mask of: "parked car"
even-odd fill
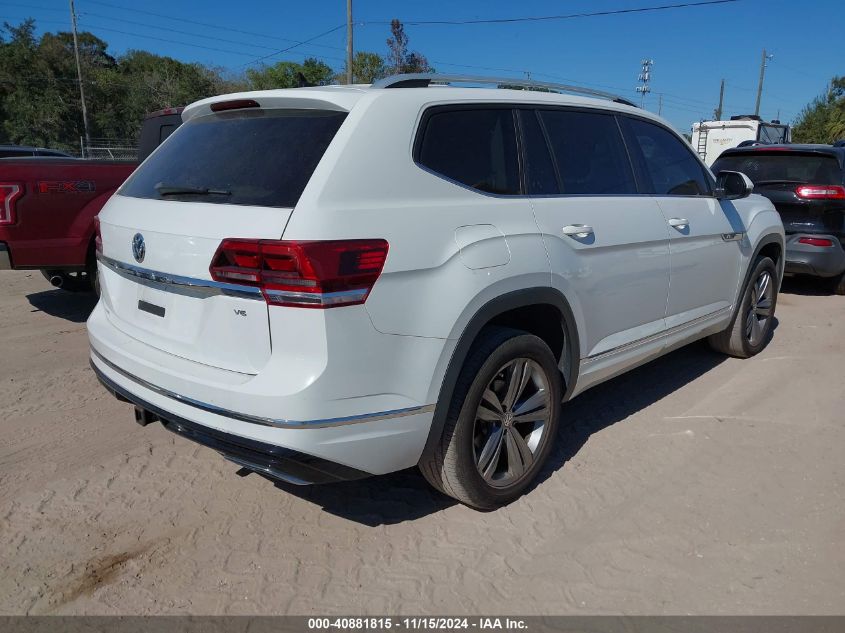
[[[74,292],[90,290],[95,285],[96,267],[94,240],[96,217],[105,202],[135,168],[136,162],[75,159],[66,155],[50,157],[40,150],[36,157],[6,158],[0,161],[0,193],[3,203],[0,213],[0,269],[38,269],[55,286]],[[161,111],[146,118],[142,126],[142,135],[148,148],[157,139],[168,136],[174,125],[171,111]]]
[[[30,146],[13,145],[0,145],[0,158],[12,158],[42,156],[73,158],[71,155],[59,150]]]
[[[783,263],[783,228],[773,206],[739,173],[722,173],[717,181],[681,136],[649,112],[611,100],[558,94],[552,84],[515,82],[540,91],[457,87],[464,79],[427,75],[399,75],[365,88],[336,86],[242,93],[199,101],[185,108],[183,125],[121,187],[101,212],[100,301],[88,320],[92,366],[107,390],[134,405],[137,422],[160,421],[167,429],[213,448],[242,467],[295,484],[338,481],[418,466],[432,486],[475,508],[494,508],[519,496],[539,473],[558,431],[562,402],[607,379],[694,340],[709,336],[715,349],[741,358],[757,354],[769,340]],[[428,87],[431,81],[452,81],[453,87]]]
[[[825,145],[777,145],[727,150],[714,165],[714,170],[731,170],[743,172],[755,183],[755,192],[770,199],[781,216],[786,234],[786,272],[792,274],[805,274],[828,279],[832,290],[838,294],[845,294],[845,188],[845,147]]]

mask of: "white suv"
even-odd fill
[[[517,498],[538,474],[557,434],[562,402],[603,381],[703,336],[722,352],[745,358],[759,352],[769,339],[783,264],[783,230],[778,214],[742,174],[727,172],[715,179],[681,136],[660,119],[619,99],[572,96],[573,87],[502,80],[491,88],[472,87],[487,79],[405,75],[366,86],[333,86],[224,95],[197,102],[183,110],[183,125],[139,167],[100,213],[99,265],[102,298],[88,321],[92,365],[103,384],[118,397],[135,404],[139,423],[159,421],[169,429],[213,449],[246,468],[297,485],[351,479],[418,466],[434,487],[476,508],[492,508]]]

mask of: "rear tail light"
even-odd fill
[[[330,241],[283,241],[227,239],[221,243],[212,261],[210,272],[215,281],[259,287],[269,305],[324,308],[363,304],[381,273],[387,257],[388,243],[381,239]]]
[[[801,185],[795,190],[798,197],[806,199],[845,199],[845,187],[838,185]]]
[[[103,248],[99,217],[95,216],[94,220],[95,236],[95,248],[96,254],[101,255],[103,252]]]
[[[0,183],[0,196],[2,196],[2,205],[0,205],[0,225],[9,225],[14,224],[16,220],[15,205],[17,200],[23,193],[23,187],[16,183]]]
[[[824,238],[804,237],[798,238],[798,243],[819,247],[832,247],[834,244],[832,240]]]

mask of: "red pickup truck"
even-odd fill
[[[94,255],[95,218],[107,200],[132,172],[138,163],[67,158],[35,157],[33,158],[0,158],[0,269],[39,269],[53,285],[71,291],[84,291],[92,288],[96,271],[96,263]],[[142,125],[139,158],[143,159],[181,123],[181,109],[168,109],[147,116]]]

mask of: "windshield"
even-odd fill
[[[713,165],[714,174],[724,170],[742,172],[756,184],[812,183],[821,184],[839,184],[842,180],[842,175],[837,160],[832,156],[817,154],[799,154],[783,152],[763,153],[754,152],[720,157]]]
[[[153,155],[140,166],[117,193],[129,197],[276,207],[294,207],[309,179],[347,114],[334,111],[282,109],[261,109],[218,113],[191,119],[172,134]]]
[[[761,124],[759,128],[758,133],[758,140],[765,143],[772,144],[778,144],[787,142],[786,133],[787,127]]]

